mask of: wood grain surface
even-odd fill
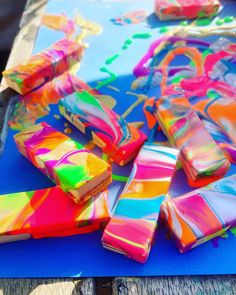
[[[125,294],[134,295],[147,295],[151,294],[176,295],[236,295],[236,276],[187,276],[183,277],[164,277],[122,278],[72,279],[0,279],[0,295],[52,295],[99,294],[107,295],[110,294],[121,295]],[[12,66],[22,61],[31,55],[36,37],[42,14],[44,13],[47,0],[28,0],[11,53],[6,67]],[[0,117],[1,145],[3,145],[7,129],[7,122],[15,103],[15,93],[7,88],[3,79],[0,89]]]
[[[149,278],[145,277],[141,278],[115,278],[113,282],[113,294],[118,295],[158,295],[236,295],[236,276],[185,276],[183,277],[179,276],[177,277],[157,277]]]

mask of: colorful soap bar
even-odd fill
[[[92,196],[107,188],[111,181],[111,170],[110,165],[87,150],[80,144],[72,140],[64,134],[54,129],[46,123],[43,122],[28,128],[14,136],[19,151],[54,182],[58,185],[73,198],[76,203],[80,203],[84,202]]]
[[[33,191],[2,195],[0,197],[0,243],[22,239],[30,238],[57,237],[75,234],[82,234],[94,231],[104,227],[110,219],[107,201],[107,191],[102,192],[97,196],[92,198],[82,205],[78,205],[73,202],[62,189],[57,186],[56,187]]]
[[[231,227],[236,226],[236,173],[234,175],[224,178],[199,189],[173,199],[167,198],[161,208],[161,214],[165,221],[180,251],[184,252],[193,248],[213,238],[222,234]]]
[[[53,104],[57,104],[59,100],[76,91],[83,91],[85,90],[99,97],[100,95],[97,90],[93,89],[88,85],[77,77],[67,71],[63,74],[55,78],[54,79],[33,91],[22,96],[20,95],[17,103],[12,114],[11,119],[8,123],[12,129],[17,130],[22,130],[31,126],[34,125],[37,120],[38,119],[45,116],[49,113],[50,109],[49,105]]]
[[[91,140],[97,145],[102,148],[103,152],[107,154],[110,158],[112,160],[122,166],[134,159],[147,137],[143,133],[133,126],[129,124],[121,117],[102,103],[95,97],[88,92],[84,91],[85,92],[77,92],[70,95],[60,101],[59,108],[62,115],[73,124]]]
[[[9,87],[21,94],[25,94],[41,86],[51,80],[55,77],[60,75],[67,71],[71,66],[80,61],[84,50],[84,48],[76,43],[67,39],[62,39],[40,53],[33,55],[30,59],[19,65],[7,70],[2,73]]]
[[[175,171],[177,159],[179,154],[178,150],[166,147],[159,146],[153,143],[145,143],[134,162],[133,168],[127,184],[119,198],[113,215],[104,232],[102,239],[103,246],[108,249],[112,250],[125,255],[132,259],[142,263],[146,261],[148,257],[156,228],[160,209],[162,203],[168,190]]]
[[[209,17],[217,14],[221,6],[219,0],[155,0],[155,13],[160,20],[183,19],[189,19],[203,17]]]
[[[161,98],[154,103],[154,113],[156,117],[171,145],[179,149],[180,151],[180,155],[183,168],[188,178],[192,184],[199,185],[206,184],[215,180],[223,176],[227,171],[230,164],[223,153],[206,129],[197,114],[188,104],[184,105],[185,98],[182,99],[180,104],[177,99]]]

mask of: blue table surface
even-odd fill
[[[214,239],[184,254],[179,253],[172,240],[167,239],[164,227],[160,223],[150,256],[146,264],[139,264],[120,255],[104,249],[101,244],[101,232],[62,238],[50,238],[22,241],[0,245],[0,277],[64,277],[131,276],[182,275],[205,274],[234,274],[236,270],[236,258],[234,254],[236,250],[236,238],[231,231],[227,237]],[[132,69],[146,51],[153,40],[157,39],[160,35],[159,30],[162,25],[175,25],[177,22],[159,22],[152,13],[153,9],[153,1],[116,1],[64,0],[58,1],[52,0],[48,2],[47,12],[57,14],[64,12],[71,18],[79,12],[85,17],[99,23],[103,28],[103,33],[99,36],[92,36],[88,38],[89,47],[86,51],[78,76],[94,88],[98,82],[108,78],[107,74],[99,71],[105,60],[120,50],[125,40],[137,32],[152,32],[152,38],[145,40],[135,40],[131,47],[121,55],[117,61],[110,65],[109,69],[117,74],[117,79],[111,84],[121,90],[116,92],[106,86],[100,89],[103,94],[114,96],[117,102],[114,110],[121,115],[134,101],[136,97],[126,94],[134,78]],[[18,152],[13,140],[14,131],[9,131],[6,141],[4,151],[0,158],[0,190],[1,194],[38,189],[52,186],[54,185]],[[136,25],[116,26],[109,20],[126,11],[138,10],[136,9],[146,9],[150,15],[148,25],[145,21]],[[60,33],[41,26],[35,46],[34,52],[40,51],[64,36]],[[174,179],[170,192],[174,197],[192,189],[187,184],[185,174],[179,169]],[[48,116],[38,121],[46,121],[59,130],[64,131],[65,119],[56,120],[52,114],[58,114],[57,106],[53,105]],[[111,187],[109,195],[112,208],[125,183],[121,182],[114,182]],[[141,104],[128,116],[127,121],[145,121]],[[124,168],[113,165],[113,172],[120,175],[129,175],[131,164]],[[226,15],[232,14],[235,10],[236,3],[230,2],[225,4],[225,8],[221,14]],[[72,128],[74,130],[72,134],[73,138],[85,143],[86,139],[81,133]],[[236,172],[236,166],[232,165],[227,175],[231,175]],[[146,93],[150,96],[154,94],[158,96],[158,88]],[[148,128],[144,126],[143,131],[149,133]],[[101,153],[96,147],[95,152]]]

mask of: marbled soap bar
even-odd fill
[[[162,98],[157,100],[153,110],[156,117],[171,145],[179,149],[183,168],[189,180],[193,183],[198,184],[209,183],[223,176],[227,171],[230,164],[223,153],[206,129],[195,111],[190,106],[181,104],[177,103],[177,99]]]
[[[189,19],[203,17],[209,17],[215,15],[219,10],[221,6],[219,0],[155,0],[155,12],[157,16],[160,20],[185,19]]]
[[[95,97],[88,92],[84,91],[85,92],[77,92],[70,95],[60,101],[59,108],[62,115],[73,124],[91,140],[97,145],[115,162],[122,166],[134,159],[146,139],[146,135],[133,126],[129,124],[112,110],[103,104]]]
[[[229,177],[224,178],[207,186],[173,199],[168,199],[163,203],[161,211],[164,219],[180,251],[184,252],[193,248],[213,238],[222,234],[231,227],[236,226],[236,174]]]
[[[58,237],[63,236],[88,233],[104,227],[110,219],[107,201],[107,191],[102,192],[97,196],[92,198],[82,205],[76,205],[60,187],[56,186],[56,187],[33,191],[2,195],[0,197],[0,243],[8,242],[28,238]]]
[[[54,182],[58,185],[73,198],[76,203],[80,203],[84,202],[92,196],[107,188],[111,181],[111,170],[110,165],[87,150],[80,144],[72,140],[64,134],[54,129],[46,123],[43,122],[28,128],[14,136],[19,151]]]
[[[33,55],[30,59],[19,65],[7,70],[2,73],[9,87],[21,94],[25,94],[39,87],[68,70],[71,66],[80,61],[84,50],[82,46],[72,41],[66,39],[62,39],[40,53]]]
[[[125,255],[130,258],[142,263],[146,261],[148,257],[156,228],[160,209],[162,203],[168,190],[175,171],[178,154],[178,150],[166,147],[159,146],[151,143],[145,143],[134,162],[133,168],[127,184],[119,198],[114,213],[103,234],[102,241],[104,247]]]

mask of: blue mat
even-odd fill
[[[189,275],[212,274],[236,274],[236,258],[234,254],[236,250],[236,238],[230,231],[225,238],[217,238],[200,246],[185,254],[180,254],[172,241],[166,238],[166,230],[160,225],[157,234],[148,262],[143,266],[120,255],[104,249],[101,244],[101,232],[62,238],[52,238],[22,241],[0,245],[0,277],[68,277],[125,276]],[[48,3],[47,12],[57,14],[64,12],[71,18],[79,11],[86,18],[99,23],[103,28],[103,33],[99,36],[92,36],[88,38],[89,47],[86,52],[81,68],[78,73],[80,78],[84,80],[93,87],[97,86],[97,82],[108,78],[107,74],[98,70],[105,65],[104,61],[109,57],[120,51],[124,41],[135,33],[152,33],[152,37],[146,40],[138,39],[111,65],[106,67],[117,74],[117,78],[111,85],[118,88],[121,92],[116,92],[106,86],[100,89],[103,94],[114,96],[118,102],[114,110],[121,115],[137,98],[126,93],[130,88],[131,83],[134,79],[132,72],[133,67],[148,48],[151,42],[158,38],[161,24],[152,14],[149,18],[149,24],[143,21],[139,24],[122,26],[114,25],[110,20],[125,12],[140,9],[145,9],[151,14],[153,7],[153,1],[116,1],[64,0],[60,1],[52,0]],[[18,152],[13,140],[14,131],[9,131],[6,141],[3,154],[0,158],[0,194],[50,187],[54,185]],[[51,30],[45,27],[41,27],[38,36],[34,51],[38,52],[64,36],[62,33]],[[180,170],[175,177],[171,190],[172,195],[177,196],[191,189],[186,184],[185,174]],[[57,120],[52,115],[58,113],[57,106],[52,106],[50,114],[42,119],[63,132],[65,119]],[[115,181],[111,187],[109,195],[112,207],[125,183]],[[145,121],[141,104],[128,116],[127,121]],[[131,164],[124,169],[114,165],[113,172],[120,175],[129,175]],[[222,13],[228,15],[235,11],[236,3],[229,2]],[[73,128],[72,137],[85,143],[87,139]],[[236,173],[236,166],[232,165],[228,175]],[[143,129],[147,134],[148,130],[145,125]],[[147,95],[151,96],[154,92],[150,91]],[[101,153],[97,148],[94,152]],[[174,21],[168,24],[175,25]],[[158,95],[156,88],[154,93]]]

